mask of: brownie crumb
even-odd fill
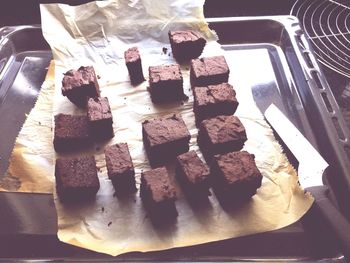
[[[105,211],[104,207],[102,207],[101,210],[103,213]]]
[[[39,125],[41,125],[41,122],[38,122]]]
[[[102,77],[99,75],[97,75],[97,78],[100,79]]]
[[[112,222],[109,222],[108,225],[108,227],[111,226]]]
[[[162,50],[164,54],[166,54],[168,50],[166,47],[163,47]]]

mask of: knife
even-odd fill
[[[317,208],[320,220],[324,220],[333,232],[341,248],[341,250],[345,257],[350,261],[350,223],[340,212],[334,205],[328,196],[329,192],[329,188],[323,184],[322,178],[324,170],[328,167],[328,164],[311,144],[278,108],[272,103],[266,110],[264,114],[265,118],[280,137],[299,162],[298,171],[299,184],[307,191],[311,193],[315,200],[313,205]]]

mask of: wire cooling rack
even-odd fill
[[[319,61],[327,67],[349,78],[350,78],[350,0],[297,0],[291,10],[291,14],[299,18],[304,30],[312,44],[316,55]]]

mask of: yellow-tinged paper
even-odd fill
[[[53,113],[86,114],[84,110],[76,108],[69,100],[61,95],[61,82],[64,71],[84,65],[93,65],[100,77],[101,95],[108,97],[112,108],[115,137],[106,143],[128,142],[135,168],[137,185],[139,189],[141,171],[150,169],[144,150],[142,141],[141,122],[146,119],[176,112],[181,113],[191,134],[190,148],[196,151],[201,156],[196,143],[197,131],[192,110],[193,99],[189,82],[189,65],[181,65],[184,82],[184,91],[189,97],[188,101],[168,104],[161,106],[152,104],[147,89],[147,81],[136,87],[131,87],[123,56],[124,51],[131,46],[137,46],[141,53],[144,75],[148,78],[147,70],[150,65],[174,63],[171,53],[167,33],[169,29],[193,29],[201,32],[208,41],[202,56],[225,55],[231,71],[229,82],[234,86],[240,103],[236,113],[246,128],[248,140],[245,144],[244,149],[254,154],[257,165],[264,177],[261,187],[252,199],[238,207],[230,209],[223,209],[213,193],[209,198],[209,202],[200,207],[193,207],[187,202],[175,180],[173,168],[169,166],[169,171],[176,185],[178,197],[176,204],[179,215],[174,225],[165,229],[152,225],[145,212],[138,192],[128,198],[120,199],[114,197],[114,190],[107,175],[103,151],[104,145],[96,145],[82,154],[94,154],[98,167],[101,186],[94,201],[85,204],[73,205],[62,205],[54,192],[58,219],[58,236],[61,241],[92,250],[113,255],[134,251],[151,251],[192,245],[278,229],[295,222],[310,208],[313,199],[299,187],[296,173],[284,155],[271,130],[256,107],[251,92],[249,72],[263,78],[272,68],[259,69],[245,63],[246,56],[254,56],[257,60],[269,58],[265,50],[246,51],[225,53],[216,42],[216,36],[208,27],[203,18],[203,1],[178,0],[134,1],[121,0],[92,2],[84,5],[75,7],[59,4],[41,5],[42,26],[44,35],[52,49],[55,60],[55,90],[53,100],[48,99],[53,105]],[[55,167],[52,163],[46,176],[52,180]],[[41,151],[54,154],[51,145]],[[33,174],[30,179],[40,185]],[[36,163],[32,163],[33,169],[37,169]],[[169,52],[163,52],[164,46]],[[28,178],[21,178],[22,183]],[[26,155],[18,155],[25,159]]]

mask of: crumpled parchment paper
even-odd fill
[[[80,205],[62,205],[54,192],[58,219],[58,236],[61,241],[92,250],[113,255],[134,251],[151,251],[192,245],[278,229],[295,222],[310,208],[313,199],[299,187],[296,173],[284,155],[271,130],[256,107],[252,98],[249,80],[244,80],[244,70],[255,68],[243,63],[246,55],[264,59],[269,55],[258,50],[254,53],[234,53],[226,58],[231,69],[230,82],[235,88],[240,104],[236,113],[246,127],[248,139],[243,149],[255,154],[257,165],[264,177],[262,186],[251,200],[238,207],[230,209],[222,209],[214,194],[209,197],[209,202],[200,207],[193,207],[188,203],[177,184],[178,200],[176,204],[179,215],[174,225],[165,229],[154,226],[146,215],[138,192],[129,198],[121,199],[114,197],[114,190],[107,176],[103,152],[104,144],[96,145],[82,154],[94,154],[98,167],[101,186],[94,202]],[[190,148],[199,152],[196,142],[197,130],[195,126],[192,108],[193,99],[189,82],[189,65],[181,65],[184,78],[184,91],[189,97],[188,101],[168,104],[161,106],[152,104],[147,89],[147,81],[136,87],[131,87],[123,56],[124,51],[131,46],[138,46],[141,54],[144,73],[148,79],[148,66],[175,62],[172,56],[167,34],[169,29],[193,29],[201,32],[208,41],[202,56],[209,56],[225,54],[216,41],[216,36],[208,27],[203,18],[203,1],[180,0],[134,1],[121,0],[93,2],[76,7],[60,4],[49,4],[41,5],[42,26],[44,35],[52,49],[55,61],[55,91],[53,102],[53,113],[85,114],[84,110],[77,108],[60,94],[61,80],[65,71],[85,65],[93,65],[100,77],[101,95],[109,98],[113,114],[115,137],[106,143],[127,142],[134,163],[138,188],[141,170],[150,169],[142,144],[141,122],[146,119],[176,112],[181,113],[191,134]],[[53,178],[53,165],[50,173],[46,173],[48,178]],[[170,175],[174,176],[173,168],[169,167]],[[31,179],[37,183],[34,173]],[[163,52],[164,46],[169,51]]]

